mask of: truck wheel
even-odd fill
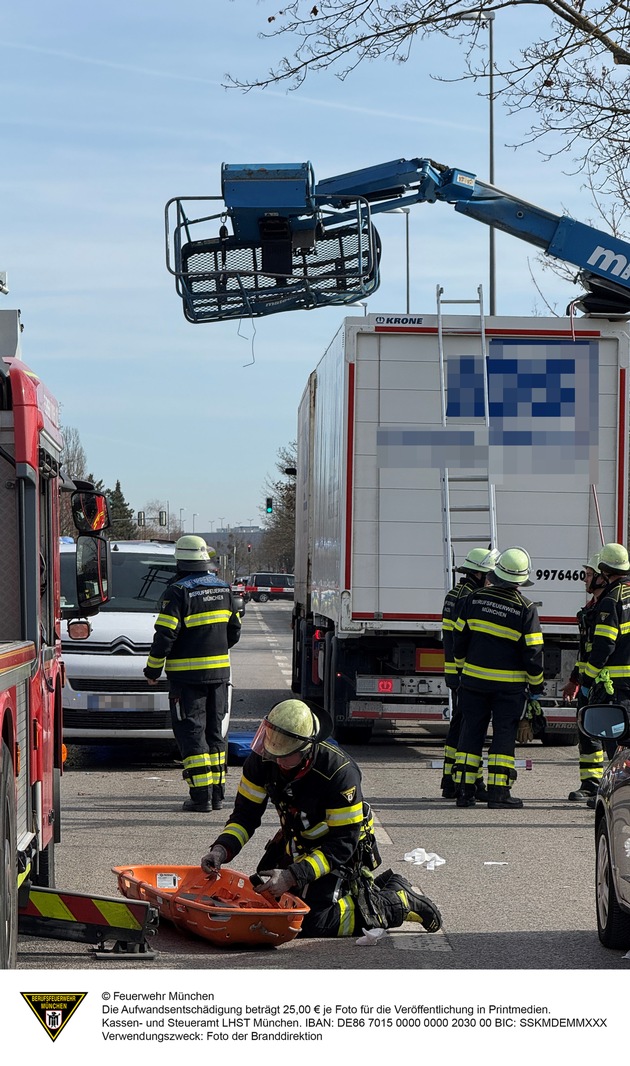
[[[619,905],[614,885],[607,824],[604,816],[597,827],[596,862],[596,898],[598,933],[600,941],[606,948],[623,949],[630,947],[630,915],[622,911]]]
[[[2,741],[0,793],[0,969],[15,969],[17,965],[17,939],[18,917],[17,888],[17,837],[13,765],[7,745]]]
[[[270,596],[266,593],[260,593],[257,598],[259,603],[264,603],[268,602]]]
[[[578,730],[574,730],[559,732],[543,732],[541,739],[543,746],[559,746],[563,747],[574,746],[578,744]]]

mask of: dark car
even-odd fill
[[[246,593],[246,580],[248,579],[239,578],[231,584],[231,590],[234,595],[240,596],[245,603],[247,601],[248,597]]]
[[[245,589],[247,596],[255,602],[263,603],[274,600],[294,600],[294,575],[282,573],[264,572],[258,572],[250,576]]]
[[[232,598],[235,612],[242,617],[245,612],[245,606],[246,598],[243,593],[243,586],[238,586],[236,583],[231,585]]]
[[[604,771],[596,798],[595,817],[596,864],[596,908],[599,939],[605,947],[616,949],[630,949],[630,717],[625,707],[617,704],[593,705],[582,708],[579,713],[579,724],[584,733],[594,738],[613,740],[618,744],[616,752]]]

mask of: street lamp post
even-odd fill
[[[406,253],[406,313],[410,314],[410,252],[409,229],[409,219],[410,207],[399,207],[383,212],[384,214],[401,213],[405,214],[405,231]]]
[[[489,184],[494,185],[495,170],[494,162],[494,51],[493,28],[495,15],[493,11],[483,12],[483,19],[487,23],[489,38]],[[489,233],[489,311],[491,316],[496,315],[496,273],[495,250],[495,227],[491,225]]]
[[[493,28],[495,17],[495,12],[481,9],[477,14],[461,18],[462,22],[478,24],[482,28],[488,28],[488,75],[489,127],[489,161],[488,174],[489,184],[493,186],[495,177],[494,154],[494,44]],[[496,269],[495,246],[495,227],[490,223],[489,230],[489,311],[490,315],[496,315]]]
[[[208,520],[210,525],[210,530],[212,534],[213,532],[214,520]]]
[[[179,510],[179,519],[180,531],[183,531],[183,519],[182,517],[183,513],[186,509],[185,507],[181,507]]]
[[[198,513],[193,513],[192,520],[192,531],[194,535],[195,529],[195,518],[199,516]]]

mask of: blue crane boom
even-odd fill
[[[578,267],[577,279],[586,290],[573,304],[587,313],[618,317],[630,314],[630,243],[563,215],[556,215],[479,180],[473,173],[422,158],[395,160],[328,178],[316,183],[311,163],[252,165],[223,164],[221,197],[177,197],[167,203],[165,213],[168,270],[174,275],[187,320],[201,322],[266,315],[290,310],[356,303],[379,288],[380,238],[373,222],[373,215],[420,203],[449,202],[456,211],[534,245],[550,256]],[[219,211],[208,213],[208,202],[221,201]]]

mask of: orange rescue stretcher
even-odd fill
[[[296,938],[309,908],[302,900],[286,892],[277,900],[257,892],[246,874],[224,867],[215,879],[208,877],[199,866],[174,866],[164,865],[122,866],[112,868],[118,879],[118,889],[127,898],[146,901],[158,909],[160,915],[179,928],[205,938],[217,946],[258,946],[273,947]]]

